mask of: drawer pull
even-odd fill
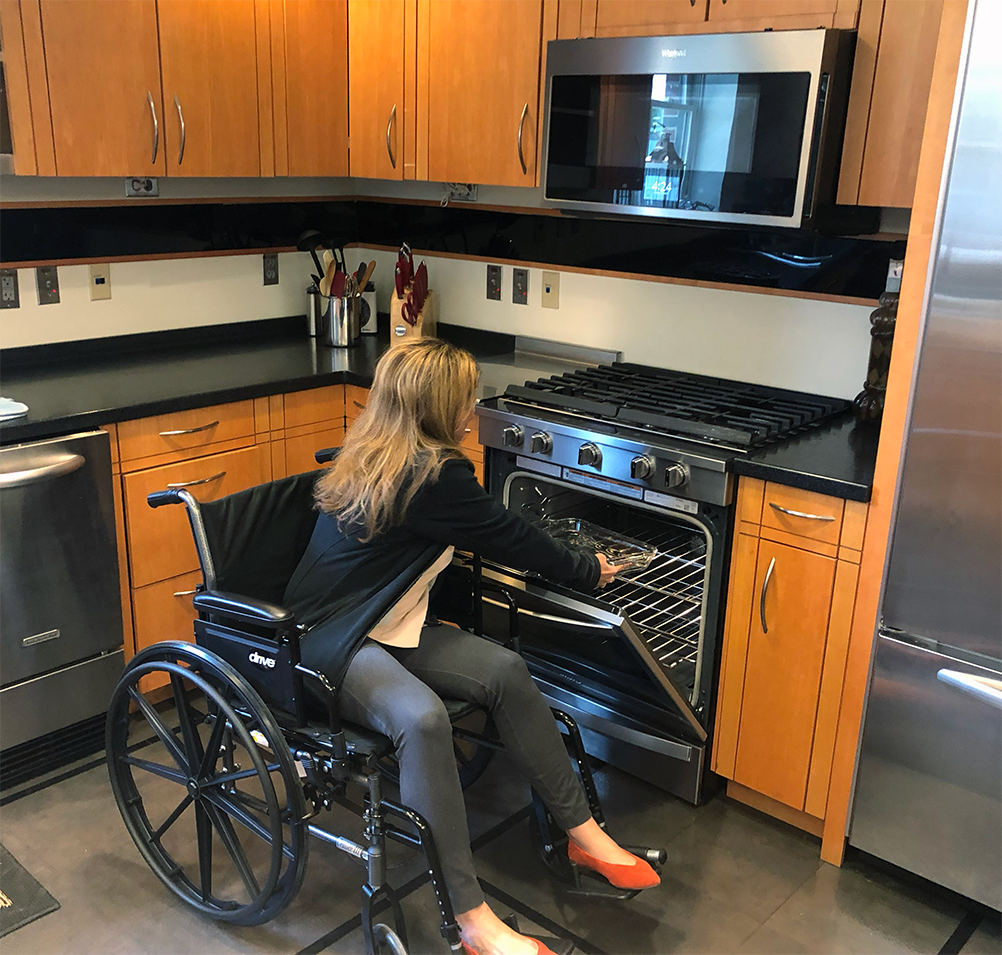
[[[220,422],[216,420],[202,426],[188,429],[172,430],[159,432],[159,436],[166,437],[200,433],[211,429],[218,426]]]
[[[766,635],[768,632],[765,609],[765,605],[768,588],[777,559],[773,557],[770,562],[763,584],[760,597],[760,618],[763,631]]]
[[[193,589],[189,590],[185,590],[172,593],[175,598],[180,597],[192,595],[196,594],[198,592],[197,589]]]
[[[166,488],[173,489],[182,488],[208,484],[224,477],[227,473],[225,470],[212,476],[202,479],[190,481],[168,483]]]
[[[825,515],[816,515],[797,511],[785,508],[771,501],[769,506],[776,510],[788,515],[800,518],[826,522],[831,522],[835,520],[835,516]]]
[[[524,158],[522,141],[523,133],[523,129],[528,112],[528,103],[525,103],[519,121],[517,133],[517,152],[523,175],[527,173],[527,166]]]
[[[360,403],[356,400],[352,400],[355,407],[361,410],[365,410],[365,405]]]

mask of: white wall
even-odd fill
[[[261,253],[241,255],[111,263],[111,300],[90,301],[88,265],[58,266],[60,303],[38,306],[34,269],[18,269],[20,308],[0,311],[0,348],[21,346],[305,314],[305,290],[312,264],[307,254],[293,253],[279,254],[279,285],[263,286],[263,262]]]
[[[871,306],[843,304],[744,291],[733,291],[568,272],[560,273],[559,310],[541,307],[542,269],[530,269],[528,305],[511,303],[512,266],[503,266],[502,301],[486,300],[486,263],[426,255],[430,281],[439,298],[439,320],[452,324],[623,351],[624,360],[787,388],[851,398],[860,391],[867,371]],[[349,265],[362,258],[378,260],[375,275],[380,310],[386,310],[392,288],[394,253],[356,249],[349,256]]]

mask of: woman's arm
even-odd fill
[[[478,484],[470,461],[456,459],[445,462],[436,482],[421,489],[412,501],[405,522],[407,528],[416,534],[443,544],[478,553],[487,558],[510,566],[533,571],[551,579],[587,589],[594,589],[608,572],[594,555],[570,548],[548,536],[545,532],[516,513],[508,510]]]

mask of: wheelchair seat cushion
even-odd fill
[[[201,503],[200,508],[216,575],[215,590],[256,598],[280,605],[287,585],[311,538],[317,517],[314,505],[314,485],[323,469],[280,479],[229,495],[219,500]]]

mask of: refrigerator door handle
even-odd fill
[[[937,671],[937,680],[957,688],[1002,710],[1002,680],[993,679],[944,668]]]

